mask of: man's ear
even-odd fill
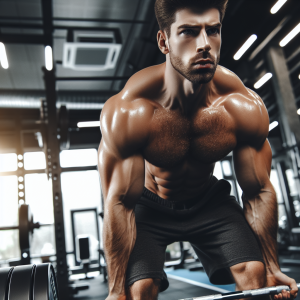
[[[169,53],[169,49],[168,40],[166,38],[166,34],[161,30],[159,30],[157,34],[157,38],[158,46],[161,52],[166,55],[167,54]]]

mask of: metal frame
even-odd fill
[[[91,211],[95,213],[95,217],[97,229],[97,236],[99,243],[99,249],[100,247],[100,237],[99,226],[98,213],[97,208],[91,208],[87,209],[80,209],[72,210],[70,211],[71,215],[72,232],[73,244],[73,251],[74,255],[75,265],[79,267],[80,263],[77,259],[77,252],[76,241],[75,228],[74,215],[77,213],[82,213]],[[100,261],[100,256],[99,259]]]

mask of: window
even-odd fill
[[[0,172],[4,172],[15,171],[17,170],[17,155],[14,153],[9,153],[5,154],[0,154]]]
[[[64,214],[65,227],[66,247],[66,251],[69,252],[73,251],[72,229],[71,224],[71,210],[78,209],[97,208],[100,213],[100,189],[99,176],[97,171],[81,171],[77,172],[66,172],[62,173],[61,178],[62,191]],[[74,255],[68,255],[68,266],[74,266]],[[93,228],[90,233],[88,230],[84,230],[84,234],[93,234]]]
[[[97,150],[95,149],[80,149],[78,150],[63,150],[60,154],[60,161],[61,167],[65,168],[70,167],[75,167],[92,166],[96,166],[97,164]]]
[[[24,155],[24,166],[25,170],[32,170],[45,169],[46,167],[46,161],[44,152],[26,152]]]
[[[25,194],[26,204],[28,204],[32,213],[34,217],[34,222],[38,222],[42,224],[53,224],[54,222],[53,206],[52,191],[52,185],[50,180],[49,182],[46,174],[26,174],[25,177]],[[55,254],[55,248],[54,225],[44,226],[34,230],[33,237],[31,243],[31,254]]]

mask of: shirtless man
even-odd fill
[[[269,121],[267,111],[259,96],[244,86],[237,76],[225,68],[218,65],[221,45],[221,25],[228,0],[156,0],[155,9],[160,29],[157,35],[158,45],[162,53],[166,55],[166,63],[142,70],[131,77],[122,91],[107,101],[101,115],[102,138],[99,149],[99,168],[104,197],[104,221],[103,236],[109,276],[109,294],[107,300],[156,300],[159,292],[168,288],[168,280],[163,270],[166,246],[176,241],[189,241],[200,259],[212,283],[222,284],[235,283],[238,290],[251,289],[284,284],[292,288],[291,293],[285,291],[273,297],[278,300],[296,297],[298,289],[294,280],[280,272],[277,256],[277,206],[276,195],[269,178],[272,154],[267,140]],[[243,210],[237,203],[234,197],[230,196],[230,184],[224,180],[219,181],[213,176],[214,164],[232,151],[236,176],[243,191]]]

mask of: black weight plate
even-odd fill
[[[11,300],[32,300],[32,289],[31,287],[33,283],[34,277],[35,265],[27,265],[23,266],[19,266],[15,267],[11,277],[10,290],[9,288],[8,299]]]
[[[25,204],[24,204],[19,207],[19,242],[21,251],[23,251],[30,248],[30,221],[31,217],[30,213],[29,206]]]
[[[55,273],[52,265],[48,263],[44,263],[46,264],[38,264],[36,267],[35,275],[35,279],[33,288],[34,300],[58,300],[58,290]]]
[[[11,276],[12,273],[14,268],[1,268],[0,271],[0,300],[7,300],[8,298],[8,293],[10,284]]]

